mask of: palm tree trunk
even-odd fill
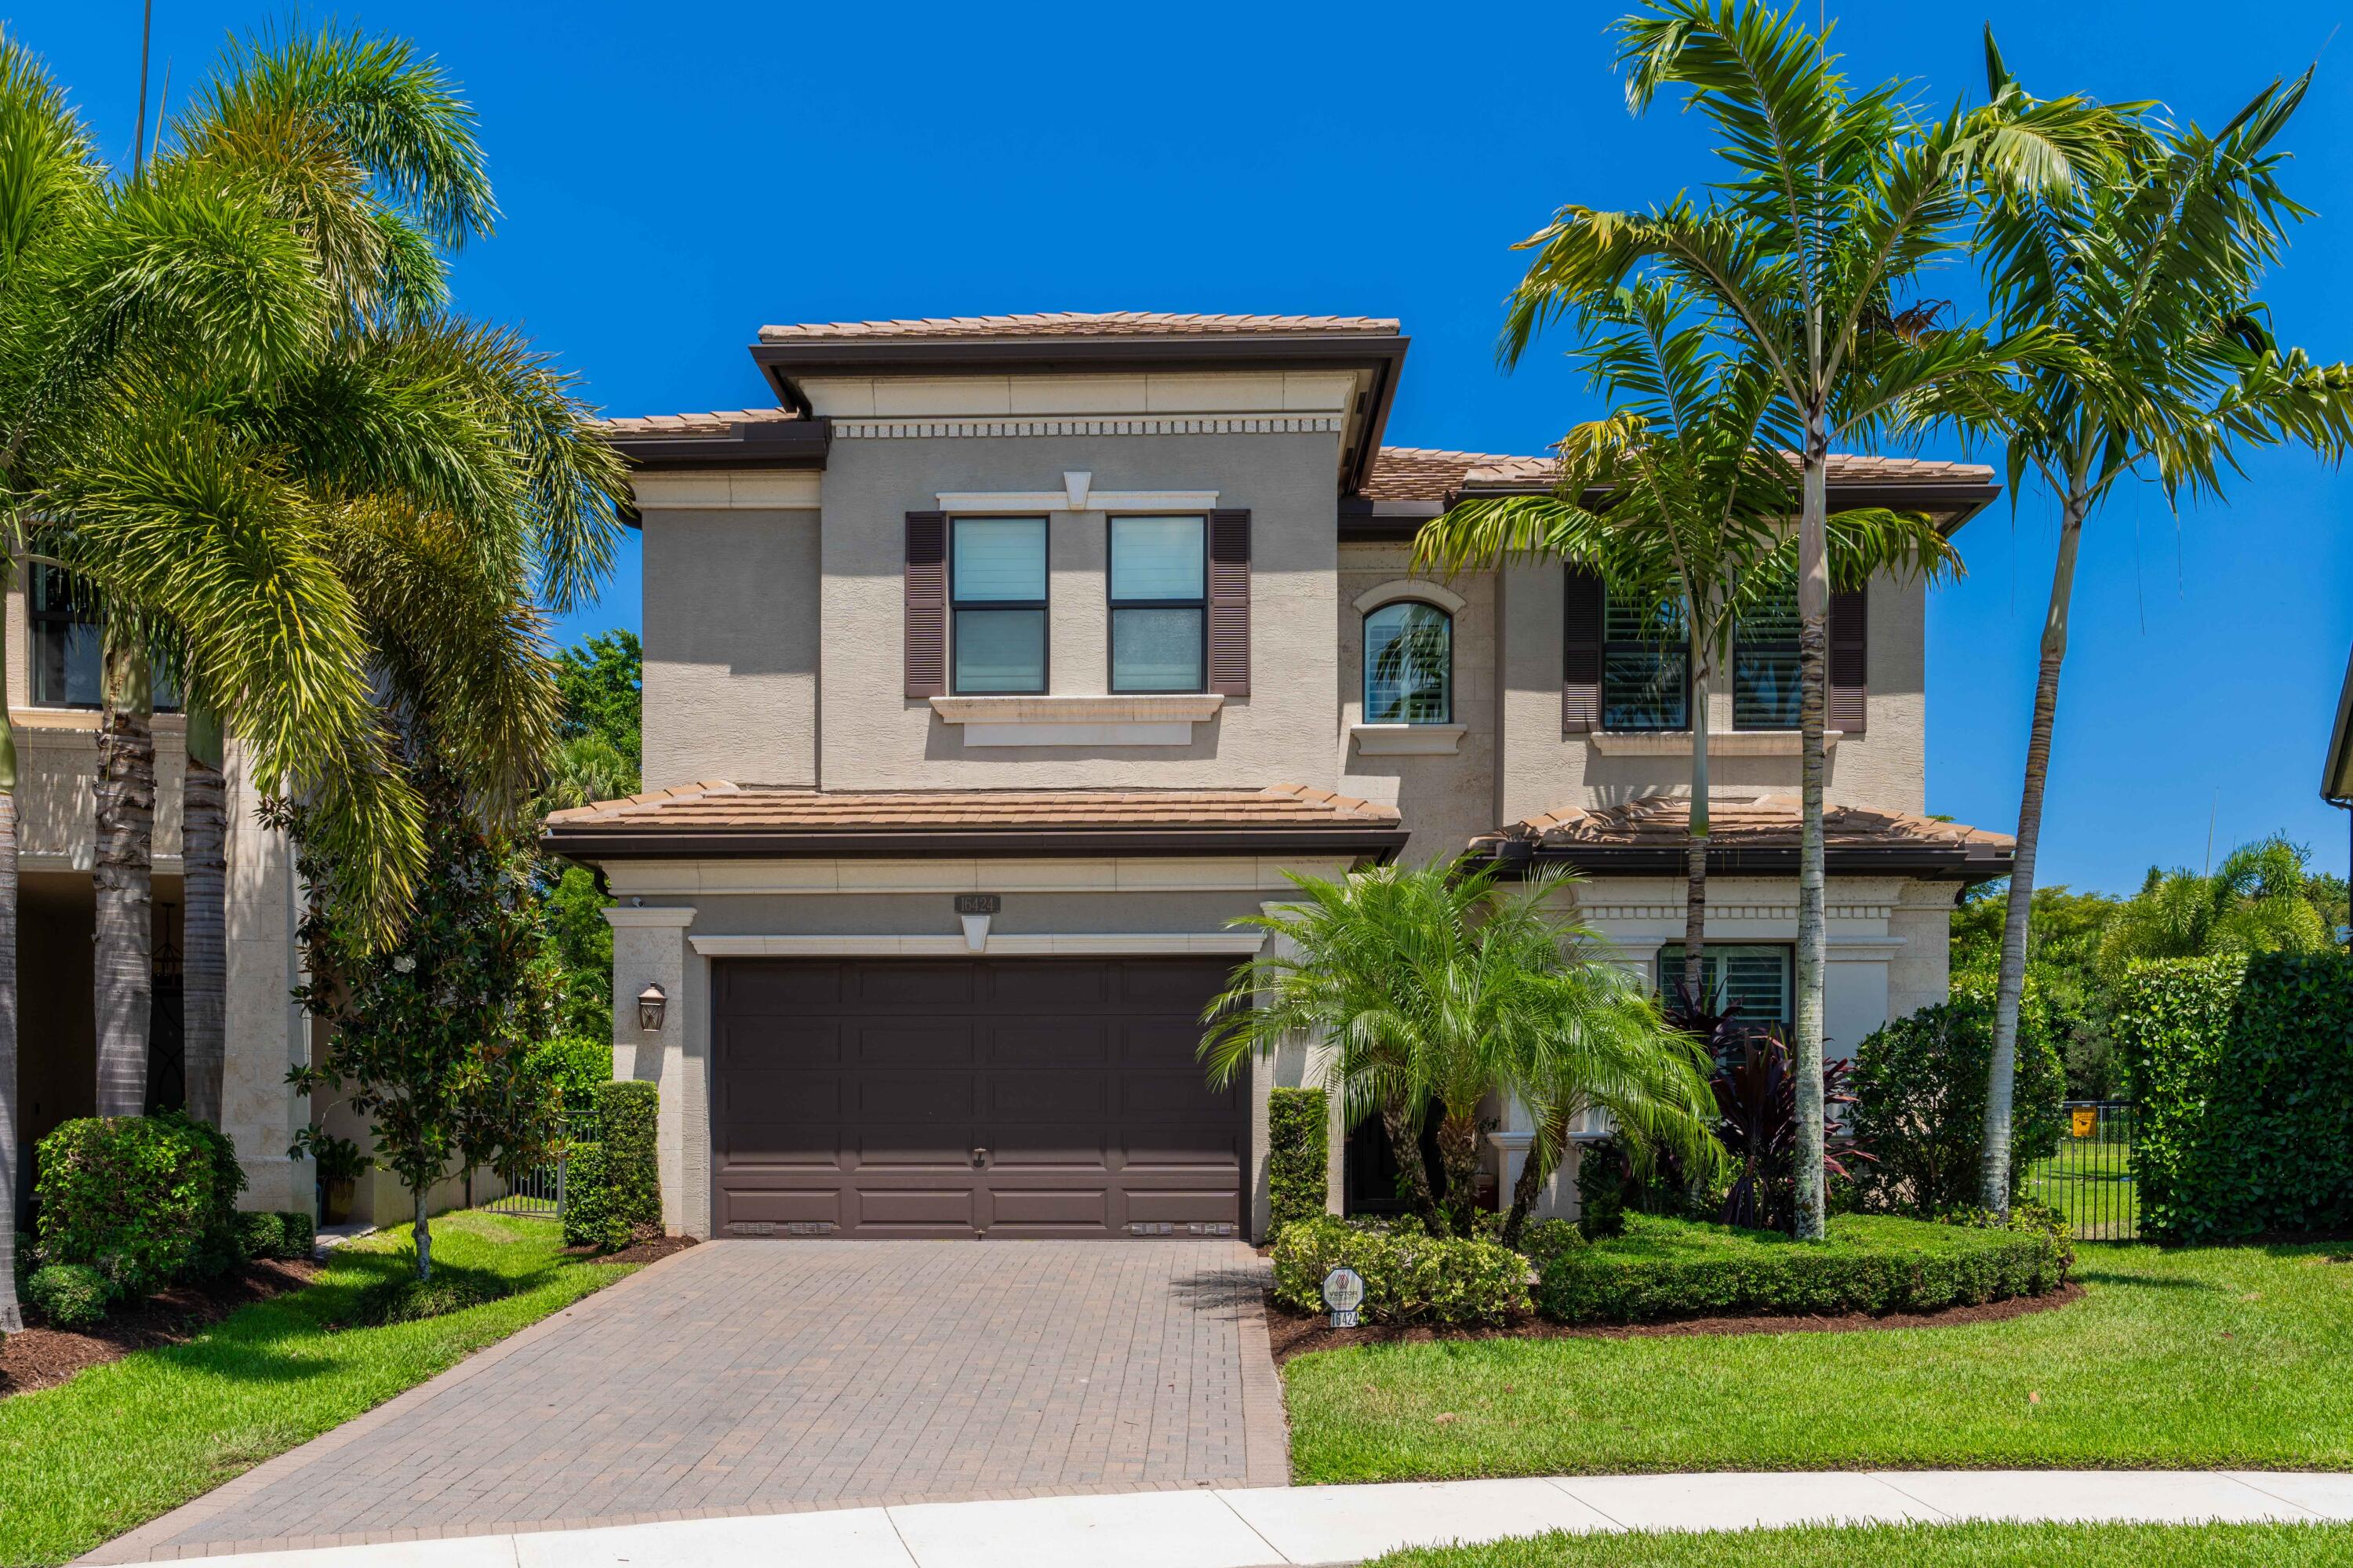
[[[147,659],[126,640],[106,648],[106,699],[100,740],[100,765],[96,784],[97,832],[94,1001],[97,1044],[97,1111],[102,1117],[140,1116],[145,1111],[153,960],[152,848],[156,781]]]
[[[1502,1231],[1502,1245],[1516,1250],[1545,1180],[1562,1160],[1567,1148],[1567,1118],[1557,1107],[1545,1108],[1514,1187],[1512,1202]]]
[[[1400,1100],[1384,1103],[1380,1111],[1384,1130],[1405,1186],[1408,1205],[1434,1236],[1446,1234],[1445,1223],[1430,1188],[1419,1144],[1419,1124],[1413,1107]]]
[[[1689,824],[1683,976],[1685,993],[1695,1005],[1704,1001],[1704,945],[1708,837],[1710,829],[1709,786],[1709,700],[1712,655],[1702,655],[1694,679],[1693,753]]]
[[[222,1120],[225,1061],[226,920],[226,792],[219,727],[209,711],[193,703],[188,711],[186,761],[182,797],[182,839],[185,873],[184,1005],[184,1050],[186,1108],[192,1118],[219,1126]]]
[[[1982,1202],[1986,1207],[2006,1214],[2010,1208],[2015,1053],[2023,986],[2036,861],[2062,667],[2066,649],[2073,580],[2086,503],[2071,495],[2063,504],[2061,534],[2041,652],[2039,674],[2030,731],[2012,871],[2007,900],[1981,1160]]]
[[[5,708],[5,637],[0,637],[0,1334],[18,1332],[23,1327],[16,1289],[14,1240],[17,1223],[17,969],[18,853],[16,801],[16,758],[13,731]]]
[[[1799,594],[1801,694],[1801,834],[1799,892],[1794,1058],[1796,1078],[1795,1233],[1799,1238],[1818,1238],[1827,1234],[1823,1160],[1823,1084],[1826,960],[1825,855],[1823,816],[1827,658],[1826,623],[1829,590],[1826,538],[1827,429],[1823,412],[1818,407],[1808,415],[1799,549]]]
[[[1441,1118],[1438,1140],[1446,1189],[1442,1207],[1453,1235],[1467,1236],[1472,1233],[1479,1158],[1479,1135],[1476,1110],[1461,1113],[1449,1111]]]

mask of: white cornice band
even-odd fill
[[[1010,418],[857,418],[835,417],[832,429],[836,439],[957,439],[1021,437],[1068,437],[1338,433],[1344,425],[1341,416],[1326,414],[1261,414],[1232,416],[1149,416]]]

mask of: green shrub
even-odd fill
[[[179,1279],[234,1267],[238,1258],[235,1199],[245,1184],[231,1141],[216,1129],[174,1112],[138,1118],[82,1118],[64,1123],[41,1141],[38,1184],[40,1256],[47,1263],[85,1265],[96,1269],[117,1297],[141,1298]]]
[[[1982,1207],[1951,1211],[1936,1217],[1940,1224],[2042,1235],[2050,1239],[2056,1251],[2062,1274],[2071,1271],[2076,1260],[2075,1239],[2071,1224],[2060,1211],[2038,1202],[2022,1200],[2014,1202],[2008,1216]]]
[[[1493,1323],[1528,1308],[1525,1258],[1487,1239],[1429,1236],[1414,1225],[1374,1226],[1351,1224],[1327,1214],[1293,1222],[1278,1233],[1272,1251],[1278,1300],[1301,1311],[1323,1312],[1322,1283],[1332,1268],[1353,1267],[1366,1281],[1362,1316],[1374,1322]]]
[[[1891,1022],[1860,1043],[1848,1088],[1857,1100],[1851,1111],[1855,1139],[1874,1158],[1852,1162],[1852,1177],[1862,1206],[1926,1217],[1980,1202],[1982,1142],[1995,1015],[1993,988],[1984,977],[1960,977],[1949,1000]],[[2031,1162],[2054,1153],[2064,1130],[2065,1071],[2046,1003],[2031,983],[2021,1003],[2013,1078],[2012,1191]]]
[[[2143,1234],[2177,1242],[2206,1242],[2260,1234],[2342,1234],[2353,1225],[2353,960],[2344,956],[2276,953],[2254,957],[2147,961],[2130,966],[2119,991],[2115,1031],[2140,1109],[2132,1153]]]
[[[66,1330],[79,1329],[97,1323],[103,1318],[111,1294],[105,1278],[93,1267],[74,1264],[52,1264],[35,1270],[25,1282],[24,1298],[38,1309],[51,1327]]]
[[[1538,1270],[1561,1252],[1587,1245],[1587,1239],[1576,1223],[1559,1219],[1532,1220],[1524,1226],[1518,1252],[1528,1260],[1531,1266]]]
[[[553,1062],[552,1076],[561,1097],[563,1111],[567,1119],[592,1118],[596,1113],[597,1097],[603,1086],[613,1080],[614,1051],[610,1039],[583,1034],[565,1034],[544,1040],[533,1047],[532,1054]]]
[[[1784,1234],[1663,1217],[1630,1214],[1625,1236],[1558,1253],[1544,1269],[1535,1297],[1540,1311],[1566,1322],[1639,1322],[1708,1314],[1826,1314],[1929,1310],[2049,1292],[2065,1282],[2065,1258],[2052,1236],[2040,1231],[1998,1231],[1885,1216],[1833,1217],[1826,1242],[1800,1242]]]
[[[610,1249],[628,1245],[629,1229],[614,1210],[605,1148],[600,1142],[579,1142],[570,1145],[564,1175],[563,1234],[566,1245]]]
[[[294,1260],[311,1257],[315,1243],[314,1224],[310,1213],[300,1212],[241,1212],[237,1217],[239,1250],[246,1258]]]
[[[377,1326],[408,1322],[446,1315],[500,1298],[510,1293],[508,1282],[495,1276],[442,1266],[427,1281],[407,1273],[374,1281],[361,1291],[354,1305],[353,1326]]]
[[[1307,1087],[1275,1087],[1271,1091],[1269,1117],[1271,1224],[1277,1231],[1289,1223],[1324,1213],[1327,1202],[1328,1109],[1325,1090]]]
[[[1594,1241],[1622,1235],[1626,1228],[1627,1192],[1630,1179],[1625,1160],[1612,1140],[1586,1141],[1579,1148],[1575,1181],[1580,1204],[1577,1226],[1585,1239]]]
[[[633,1080],[605,1083],[598,1090],[597,1113],[604,1154],[604,1180],[610,1192],[611,1211],[619,1224],[629,1231],[640,1226],[660,1227],[662,1221],[657,1145],[658,1093],[654,1084]]]

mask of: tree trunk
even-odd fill
[[[0,1334],[18,1332],[23,1327],[17,1297],[14,1240],[18,1222],[17,1086],[17,963],[18,857],[16,805],[16,760],[12,729],[5,712],[5,639],[0,639]]]
[[[1686,993],[1695,1004],[1705,1004],[1704,937],[1708,839],[1710,828],[1709,739],[1709,699],[1713,654],[1704,654],[1698,662],[1694,682],[1693,748],[1689,826],[1683,978]],[[1692,623],[1696,632],[1698,623],[1694,616]]]
[[[429,1280],[431,1270],[431,1243],[427,1213],[430,1183],[414,1191],[414,1209],[413,1234],[418,1277],[420,1281]]]
[[[1801,692],[1801,832],[1796,970],[1794,1065],[1796,1077],[1795,1234],[1801,1238],[1819,1238],[1826,1234],[1822,1075],[1825,1030],[1826,929],[1823,807],[1829,587],[1826,540],[1827,431],[1823,413],[1819,408],[1808,414],[1799,548],[1799,594]]]
[[[1473,1232],[1479,1157],[1479,1131],[1475,1110],[1462,1113],[1449,1111],[1441,1118],[1438,1140],[1446,1189],[1442,1206],[1452,1234],[1468,1237]]]
[[[134,1117],[145,1113],[153,969],[152,856],[155,777],[149,672],[142,651],[110,642],[106,652],[106,693],[95,790],[98,842],[95,873],[94,1004],[97,1052],[97,1112],[103,1117]]]
[[[186,1109],[192,1118],[218,1126],[222,1123],[225,1059],[226,918],[226,791],[219,730],[210,713],[192,704],[188,714],[187,757],[182,796],[182,831],[185,898],[184,978],[184,1053]]]
[[[2061,534],[2045,626],[2027,752],[2013,865],[2006,908],[1981,1159],[1982,1201],[1986,1207],[2007,1215],[2010,1202],[2014,1073],[2019,1015],[2021,1004],[2036,860],[2062,667],[2066,649],[2073,580],[2086,503],[2071,495],[2063,504]]]
[[[1434,1236],[1446,1234],[1444,1220],[1432,1193],[1419,1145],[1419,1125],[1413,1107],[1398,1100],[1383,1104],[1380,1113],[1384,1130],[1405,1184],[1408,1205]]]
[[[1562,1161],[1567,1147],[1567,1118],[1556,1107],[1545,1108],[1514,1188],[1512,1202],[1502,1231],[1502,1245],[1516,1250],[1545,1180]]]

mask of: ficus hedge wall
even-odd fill
[[[2140,1111],[2133,1152],[2144,1234],[2183,1243],[2264,1235],[2353,1232],[2353,960],[2342,955],[2282,954],[2152,961],[2132,965],[2121,987],[2116,1033]]]
[[[1269,1117],[1271,1227],[1278,1232],[1286,1224],[1324,1213],[1327,1199],[1328,1112],[1326,1092],[1319,1087],[1275,1087],[1271,1091]]]

